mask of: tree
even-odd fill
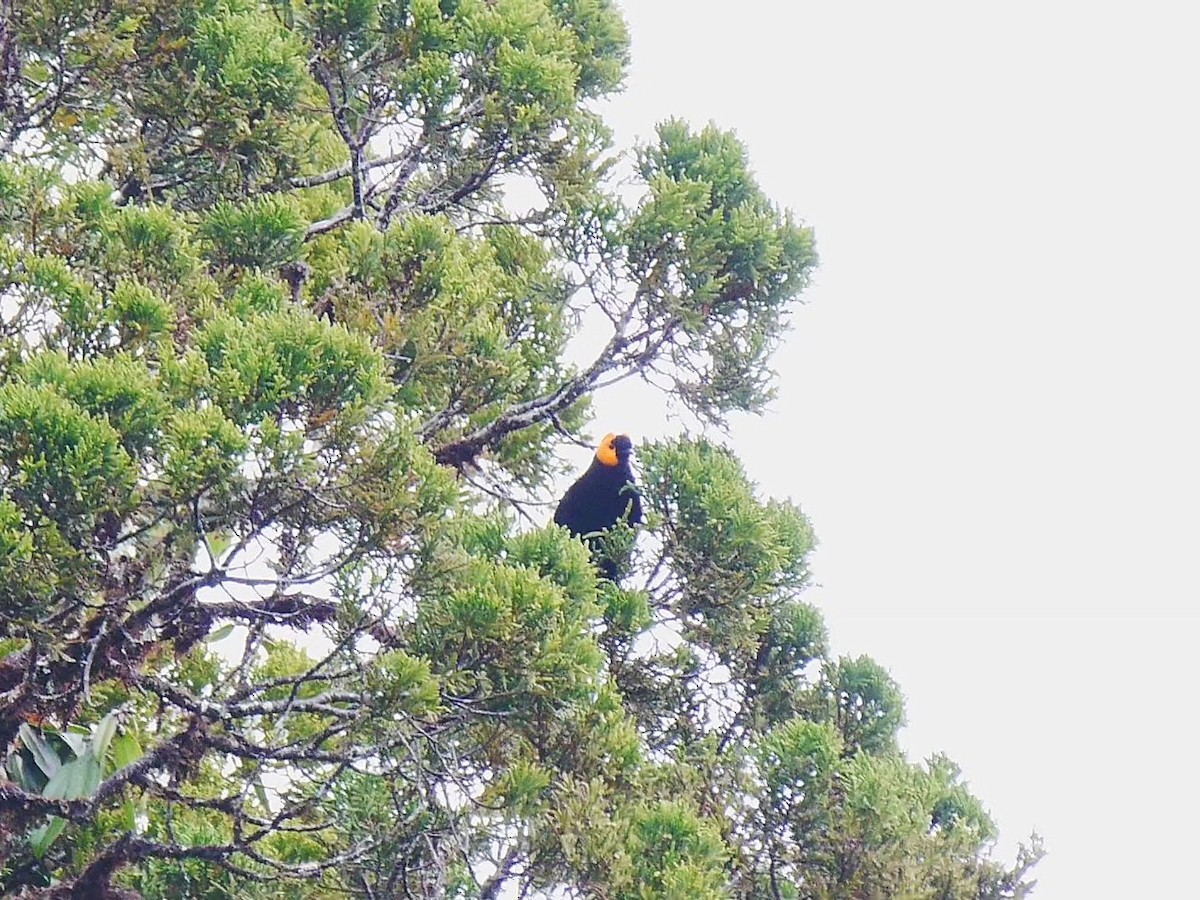
[[[475,897],[569,894],[615,897],[1023,896],[1036,844],[1010,870],[988,856],[995,828],[948,760],[906,763],[894,740],[903,715],[899,690],[874,661],[830,658],[820,613],[802,599],[814,533],[797,506],[759,497],[730,450],[700,438],[641,446],[647,522],[625,583],[597,582],[586,547],[528,510],[551,498],[560,447],[586,437],[589,396],[622,378],[643,378],[708,425],[770,399],[769,357],[816,260],[811,231],[763,195],[733,134],[671,120],[624,166],[592,104],[619,88],[628,56],[625,27],[611,0],[65,0],[28,4],[0,4],[0,624],[0,734],[6,754],[0,789],[0,890],[52,896]],[[608,340],[590,363],[564,361],[583,316],[606,323]]]

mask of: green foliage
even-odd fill
[[[306,224],[294,206],[278,196],[270,195],[241,203],[219,202],[207,215],[198,234],[212,246],[207,256],[216,264],[232,268],[270,268],[294,260],[300,252]]]
[[[806,576],[805,557],[815,544],[811,528],[797,508],[781,501],[758,502],[739,462],[729,450],[704,441],[649,445],[641,453],[648,489],[662,498],[657,507],[672,535],[671,553],[691,570],[708,568],[725,573],[737,573],[745,582],[745,591],[754,594],[771,588],[779,577],[786,577],[794,586],[802,584]]]
[[[23,374],[28,384],[49,386],[90,415],[107,422],[115,429],[123,448],[130,458],[141,457],[151,448],[167,416],[164,400],[146,367],[127,354],[98,358],[72,365],[64,353],[47,352],[31,359]]]
[[[787,502],[758,500],[737,459],[728,450],[705,441],[682,441],[645,446],[641,452],[645,486],[653,508],[662,518],[663,555],[687,575],[672,590],[671,604],[689,636],[715,651],[725,664],[755,648],[756,638],[771,625],[772,607],[784,597],[801,590],[807,580],[807,555],[816,544],[811,527],[799,509]]]
[[[1009,868],[988,857],[996,828],[948,759],[913,766],[898,753],[903,697],[884,669],[868,658],[832,658],[822,614],[805,600],[814,530],[797,505],[762,497],[731,450],[704,439],[663,440],[638,449],[647,523],[605,535],[629,570],[598,584],[588,548],[545,522],[565,444],[585,439],[593,393],[621,379],[642,378],[707,423],[762,406],[771,393],[770,357],[816,261],[812,232],[764,195],[734,134],[669,120],[636,155],[630,191],[595,102],[619,88],[628,64],[628,32],[612,0],[50,0],[6,5],[0,28],[0,530],[0,891],[218,898],[581,896],[656,898],[905,896],[999,898],[1023,896],[1036,842]]]
[[[135,476],[132,461],[121,445],[121,436],[109,422],[93,416],[49,385],[22,384],[16,381],[0,386],[0,461],[6,473],[5,491],[31,526],[53,529],[69,541],[81,542],[85,533],[94,527],[97,518],[107,513],[119,513],[129,505]]]
[[[215,403],[240,425],[255,423],[272,410],[283,409],[295,414],[316,413],[364,404],[379,404],[386,392],[379,359],[362,337],[337,327],[329,327],[298,310],[248,317],[217,316],[197,335],[196,348],[204,355],[211,378],[207,386]]]
[[[128,207],[114,214],[111,219],[105,219],[106,256],[105,267],[108,271],[118,272],[137,277],[153,288],[158,288],[171,297],[176,289],[186,285],[200,274],[201,264],[192,230],[181,217],[166,207],[151,205],[144,207]]]
[[[842,658],[834,665],[829,685],[835,710],[835,720],[848,747],[870,753],[876,753],[895,749],[896,733],[904,723],[903,699],[898,687],[881,667],[868,657],[863,656],[855,659]]]
[[[806,801],[809,805],[818,808],[822,784],[828,789],[842,750],[841,739],[828,724],[801,720],[793,720],[781,725],[764,737],[758,749],[768,790],[778,794],[777,803],[785,799]]]
[[[513,721],[537,721],[561,703],[584,699],[593,688],[601,656],[586,628],[591,606],[572,599],[531,570],[471,560],[455,576],[446,594],[421,607],[415,625],[412,648],[430,661],[452,695],[470,696]]]
[[[139,754],[130,745],[130,735],[118,732],[118,718],[111,713],[99,720],[89,734],[87,728],[61,731],[21,725],[13,748],[5,762],[5,773],[14,784],[33,794],[55,800],[72,800],[85,799],[95,794],[105,774],[109,774],[135,760]],[[9,876],[15,871],[24,873],[20,877],[46,882],[53,865],[47,855],[69,824],[63,818],[52,816],[24,833],[27,846],[20,849],[15,857],[7,860],[8,871],[0,871],[0,890],[9,887]]]
[[[172,495],[183,498],[197,496],[204,488],[223,483],[235,474],[248,443],[242,432],[216,408],[210,407],[202,409],[182,410],[172,418],[163,435],[163,479]]]
[[[198,19],[189,50],[195,62],[197,78],[202,83],[210,83],[223,100],[248,110],[267,107],[289,107],[300,99],[305,89],[306,73],[302,61],[303,45],[297,37],[260,13],[255,4],[231,3],[216,6],[211,13]]]
[[[634,864],[633,884],[616,895],[623,898],[678,900],[686,898],[719,898],[724,896],[723,881],[724,845],[715,826],[699,817],[685,805],[667,802],[638,812],[632,819],[627,851]]]
[[[159,340],[167,336],[175,324],[175,310],[169,302],[158,296],[149,288],[133,280],[119,282],[110,297],[108,318],[118,330],[118,339],[122,345],[132,348]]]
[[[368,686],[375,703],[385,709],[396,709],[417,717],[434,715],[438,710],[440,694],[438,682],[432,675],[430,662],[426,659],[412,656],[400,650],[381,653],[376,660]]]
[[[653,292],[666,314],[678,317],[690,339],[672,352],[672,361],[680,371],[674,383],[681,400],[699,415],[717,422],[729,410],[757,410],[770,396],[768,356],[783,332],[788,304],[807,283],[807,274],[816,261],[812,232],[770,203],[750,174],[744,148],[733,134],[710,125],[697,134],[677,119],[659,126],[657,143],[642,148],[638,162],[650,195],[626,226],[631,275]]]

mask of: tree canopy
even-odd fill
[[[705,426],[764,407],[772,395],[771,356],[816,262],[812,230],[762,193],[739,139],[715,126],[664,121],[648,144],[620,153],[597,111],[597,101],[619,91],[629,58],[626,25],[610,0],[0,0],[0,892],[55,897],[679,898],[1024,897],[1037,839],[1010,866],[991,857],[997,829],[948,758],[909,763],[896,743],[904,715],[900,689],[874,660],[832,656],[820,612],[804,599],[814,530],[794,503],[762,497],[729,447],[699,436],[638,446],[646,526],[609,535],[636,549],[620,585],[598,578],[585,545],[547,522],[567,445],[589,442],[590,397],[617,381],[642,378]],[[572,341],[586,327],[608,329],[595,358],[573,363]]]

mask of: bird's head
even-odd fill
[[[632,441],[628,435],[610,433],[603,438],[596,452],[596,459],[603,465],[613,467],[626,462],[631,455],[633,446]]]

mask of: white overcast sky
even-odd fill
[[[1196,137],[1200,57],[1187,4],[739,2],[624,0],[634,51],[627,91],[605,108],[622,144],[650,136],[654,123],[672,114],[737,130],[768,193],[815,228],[822,263],[777,360],[781,396],[767,417],[736,421],[730,437],[764,493],[796,499],[813,520],[820,539],[811,598],[825,613],[836,653],[873,655],[905,689],[909,722],[901,741],[914,759],[945,750],[1001,825],[1004,857],[1035,827],[1048,842],[1036,898],[1189,896],[1200,799],[1196,771],[1198,464],[1196,401],[1200,142]],[[597,399],[598,427],[655,437],[665,429],[654,413],[612,393]]]

